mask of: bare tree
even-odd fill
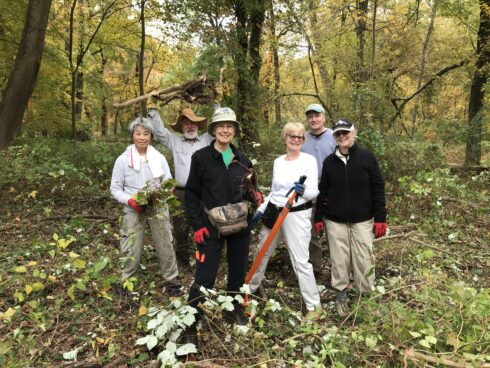
[[[20,130],[23,116],[30,97],[34,89],[43,53],[46,31],[51,3],[51,0],[30,0],[27,9],[22,37],[18,50],[1,103],[0,110],[0,149],[5,149]]]
[[[114,0],[109,3],[106,8],[101,11],[100,19],[86,44],[79,51],[74,58],[73,48],[75,12],[77,0],[73,0],[70,12],[69,27],[69,38],[67,47],[68,51],[68,57],[71,79],[71,89],[70,93],[71,99],[71,114],[72,136],[73,140],[76,140],[76,119],[77,121],[76,96],[78,83],[77,81],[82,65],[84,58],[92,44],[104,21],[114,13],[110,11],[118,0]]]

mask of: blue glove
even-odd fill
[[[299,182],[295,182],[294,185],[294,191],[297,193],[298,197],[303,196],[305,192],[306,186],[303,184]]]
[[[255,228],[260,220],[263,216],[263,212],[259,211],[257,211],[251,220],[249,225],[250,229],[251,229]]]

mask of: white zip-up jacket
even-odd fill
[[[110,190],[113,197],[115,199],[120,203],[125,205],[124,210],[126,212],[136,212],[127,204],[132,195],[142,190],[147,184],[154,188],[158,188],[165,181],[172,178],[167,160],[165,158],[162,154],[158,152],[158,156],[162,166],[163,176],[155,178],[154,179],[148,162],[141,163],[140,170],[136,171],[133,167],[130,166],[130,149],[129,148],[117,158],[113,169]]]

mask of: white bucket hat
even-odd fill
[[[240,123],[236,119],[236,114],[231,108],[227,107],[223,107],[218,109],[214,111],[211,121],[208,125],[208,133],[214,136],[213,132],[214,128],[218,123],[225,122],[230,122],[234,124],[235,128],[235,136],[240,136]]]

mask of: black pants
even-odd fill
[[[182,215],[172,216],[172,224],[174,233],[175,243],[174,247],[179,268],[187,268],[189,265],[189,261],[191,245],[189,241],[189,237],[190,227],[184,215],[185,207],[185,190],[177,188],[175,194],[181,203]]]
[[[227,292],[239,292],[239,289],[243,286],[246,274],[248,270],[248,261],[250,234],[249,230],[218,239],[206,239],[206,244],[202,244],[198,246],[199,252],[205,254],[204,262],[196,261],[196,268],[195,279],[190,289],[188,303],[199,311],[197,318],[202,317],[202,312],[198,306],[199,303],[203,302],[203,296],[199,289],[202,286],[208,289],[214,288],[216,278],[220,262],[222,251],[226,241],[227,247],[228,275],[228,279]]]

